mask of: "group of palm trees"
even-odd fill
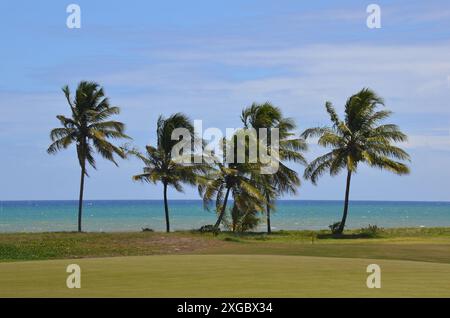
[[[178,141],[172,139],[172,132],[177,128],[185,128],[194,142],[199,140],[203,148],[204,142],[200,136],[196,136],[193,123],[185,114],[177,113],[167,117],[159,116],[156,129],[157,142],[155,146],[147,145],[145,154],[134,148],[113,145],[110,139],[132,139],[124,133],[124,124],[109,118],[120,113],[120,109],[111,105],[98,83],[81,81],[73,97],[67,85],[62,89],[72,112],[70,117],[57,116],[62,127],[53,129],[50,134],[52,142],[47,151],[52,154],[75,143],[81,172],[78,217],[78,232],[82,231],[82,218],[84,179],[87,174],[87,164],[96,169],[94,152],[117,165],[116,157],[123,158],[134,155],[144,163],[143,173],[133,176],[133,180],[154,183],[160,182],[163,186],[164,206],[166,222],[166,232],[170,231],[169,209],[167,194],[168,186],[183,192],[183,184],[197,187],[207,209],[215,200],[215,209],[218,216],[212,232],[217,233],[221,224],[226,224],[234,231],[245,231],[253,228],[259,223],[258,213],[265,213],[267,222],[267,232],[271,233],[270,216],[276,205],[276,200],[286,194],[295,194],[301,182],[300,176],[290,165],[297,163],[306,166],[303,177],[315,184],[320,176],[327,172],[334,176],[346,169],[347,175],[344,209],[342,219],[331,227],[334,234],[342,234],[347,219],[351,178],[361,162],[370,166],[388,170],[400,175],[410,173],[405,161],[409,161],[409,154],[393,144],[408,139],[395,124],[379,124],[391,115],[390,111],[378,108],[384,105],[383,100],[370,89],[365,88],[349,98],[345,105],[345,119],[340,119],[331,103],[326,102],[326,110],[333,125],[307,129],[301,134],[295,134],[296,124],[291,118],[284,117],[280,109],[269,103],[253,104],[241,111],[242,130],[253,129],[259,133],[259,128],[278,129],[279,141],[276,149],[278,170],[272,174],[261,174],[261,163],[239,162],[225,162],[221,160],[200,161],[193,160],[191,164],[182,163],[173,158],[173,149]],[[319,145],[331,150],[308,164],[304,156],[308,138],[317,138]],[[275,150],[268,137],[266,144],[268,153]],[[227,220],[227,210],[231,218]],[[256,134],[258,140],[263,137]]]

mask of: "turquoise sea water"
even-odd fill
[[[348,228],[358,228],[372,224],[384,227],[415,227],[450,226],[450,202],[391,202],[369,201],[353,201],[350,206],[348,221]],[[150,201],[137,200],[129,201],[84,201],[83,230],[88,231],[139,231],[145,227],[160,230],[165,230],[163,202],[158,200]],[[77,201],[0,201],[0,232],[76,231],[77,226]],[[278,202],[276,211],[272,217],[272,223],[274,230],[319,229],[325,229],[333,222],[340,220],[342,208],[342,201],[299,201],[287,200]],[[177,230],[198,228],[203,225],[214,223],[216,217],[214,212],[204,210],[201,200],[174,200],[169,202],[170,208],[172,229]],[[265,223],[261,222],[260,230],[265,229]]]

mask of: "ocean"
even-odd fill
[[[347,227],[352,228],[364,227],[370,224],[385,227],[419,227],[450,226],[450,202],[406,202],[352,201],[350,205]],[[139,231],[143,228],[149,228],[159,231],[165,230],[165,222],[163,204],[162,200],[88,200],[84,202],[83,221],[83,231]],[[0,201],[0,232],[37,232],[60,231],[75,231],[77,227],[77,201]],[[330,224],[340,220],[343,202],[339,201],[280,200],[277,204],[277,209],[272,215],[272,225],[274,230],[327,229]],[[173,200],[169,202],[171,222],[171,229],[176,230],[185,230],[196,229],[206,224],[213,224],[217,218],[214,212],[205,210],[201,200]],[[265,222],[262,220],[259,230],[265,230]]]

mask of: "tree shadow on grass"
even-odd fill
[[[318,234],[317,237],[319,239],[359,239],[376,238],[376,236],[372,234],[368,233],[362,233],[342,234],[336,234],[329,233],[325,234]]]

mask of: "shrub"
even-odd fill
[[[378,227],[377,225],[370,225],[370,223],[367,227],[363,228],[360,229],[360,233],[369,237],[376,237],[380,235],[384,230],[382,227]]]
[[[230,237],[226,237],[222,240],[229,242],[240,242],[242,241],[238,238]]]
[[[336,222],[330,225],[329,224],[330,231],[331,229],[332,234],[338,234],[338,232],[341,222]]]
[[[214,225],[204,225],[199,228],[201,229],[198,229],[198,232],[203,233],[210,233],[214,232]],[[220,232],[220,229],[218,229],[218,232]]]

